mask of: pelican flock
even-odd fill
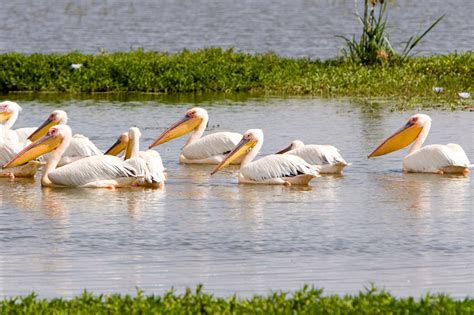
[[[228,165],[233,161],[242,157],[239,176],[238,179],[240,183],[265,184],[283,184],[288,185],[295,184],[306,185],[314,178],[319,176],[319,167],[311,165],[296,155],[268,155],[256,161],[253,161],[262,147],[264,138],[262,130],[258,129],[249,129],[243,136],[241,140],[235,147],[214,170],[211,175],[215,173]]]
[[[76,133],[70,140],[69,144],[58,163],[58,167],[83,158],[98,155],[102,155],[102,152],[86,137]],[[33,142],[44,136],[49,131],[50,127],[57,125],[66,125],[68,121],[68,117],[66,112],[62,110],[54,110],[44,122],[29,135],[27,139]]]
[[[71,128],[66,125],[58,125],[50,128],[46,135],[26,147],[4,166],[6,168],[16,167],[37,158],[42,155],[49,152],[54,152],[48,158],[42,174],[41,181],[42,186],[55,187],[102,187],[106,188],[127,187],[134,186],[140,177],[145,177],[133,164],[122,160],[116,156],[104,155],[93,156],[81,159],[61,167],[57,168],[59,162],[63,154],[67,149],[70,143],[72,136]]]
[[[143,171],[145,172],[146,176],[142,181],[138,183],[141,186],[157,187],[160,188],[164,187],[164,183],[166,178],[165,171],[160,154],[156,151],[153,150],[139,151],[139,140],[141,136],[140,130],[136,127],[131,127],[127,133],[122,133],[117,140],[104,154],[116,156],[125,151],[124,160],[129,160],[135,158],[143,160],[146,167]]]
[[[11,129],[16,121],[22,108],[17,103],[9,101],[0,103],[0,162],[2,165],[19,153],[26,144],[24,134],[29,132],[32,128],[22,128],[19,132]],[[5,167],[0,170],[0,177],[33,177],[42,164],[38,161],[30,161],[30,162],[16,167],[6,168]]]
[[[262,129],[250,129],[242,135],[234,132],[217,132],[204,135],[209,119],[206,109],[197,107],[189,109],[182,118],[173,124],[157,137],[146,151],[140,151],[140,128],[130,127],[104,154],[85,136],[72,134],[71,128],[67,124],[68,118],[66,112],[59,110],[54,110],[38,128],[22,128],[14,130],[12,128],[22,108],[15,102],[5,101],[0,104],[0,176],[19,177],[34,177],[39,168],[43,167],[41,179],[42,186],[57,187],[92,187],[96,188],[141,187],[163,188],[167,177],[160,154],[152,149],[174,139],[191,133],[180,154],[179,161],[184,164],[205,164],[216,165],[210,174],[210,176],[232,164],[239,165],[238,182],[246,184],[305,185],[322,174],[342,174],[343,169],[351,164],[346,162],[337,148],[331,145],[305,145],[301,140],[295,140],[286,148],[274,154],[256,158],[263,145],[264,135]],[[404,126],[380,144],[367,158],[371,158],[387,154],[404,148],[413,143],[403,161],[403,172],[410,172],[466,175],[472,165],[463,149],[457,144],[423,146],[431,127],[431,118],[424,114],[412,115]],[[123,158],[117,157],[123,153]]]

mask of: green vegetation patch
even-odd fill
[[[0,55],[0,92],[4,93],[25,91],[32,92],[66,92],[70,93],[121,92],[167,93],[198,92],[222,92],[226,93],[241,92],[293,95],[314,95],[326,97],[342,96],[371,98],[376,97],[387,97],[399,99],[401,103],[426,100],[430,102],[456,104],[460,102],[458,92],[472,92],[474,73],[474,52],[438,56],[410,58],[402,62],[394,62],[369,66],[355,63],[343,59],[322,61],[305,58],[296,59],[283,57],[270,53],[252,55],[218,48],[209,48],[191,52],[187,50],[174,54],[138,50],[129,52],[109,53],[89,55],[76,52],[62,55],[58,54],[31,54],[9,53]],[[438,93],[433,92],[433,87],[442,87],[444,92]],[[72,64],[78,64],[81,68],[74,69]]]
[[[397,298],[386,292],[371,288],[356,295],[323,295],[323,290],[306,287],[291,294],[280,292],[271,293],[266,296],[257,295],[247,299],[241,299],[234,296],[226,298],[220,298],[202,291],[202,287],[198,286],[194,293],[189,289],[182,295],[178,295],[172,291],[168,292],[161,296],[152,295],[146,296],[139,290],[135,296],[125,295],[95,295],[85,292],[81,295],[68,300],[56,298],[51,300],[39,299],[33,294],[25,297],[13,298],[0,301],[0,314],[159,314],[163,313],[182,314],[428,314],[432,315],[441,314],[474,314],[474,299],[455,300],[446,295],[432,295],[428,294],[418,299],[410,298]]]

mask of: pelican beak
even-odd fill
[[[228,153],[224,160],[220,162],[212,172],[211,175],[226,167],[234,161],[244,155],[248,153],[257,143],[257,141],[243,138],[232,151]]]
[[[124,158],[124,160],[127,160],[131,158],[132,156],[132,149],[135,141],[132,137],[129,141],[129,142],[126,148],[126,152]]]
[[[52,151],[58,147],[62,140],[60,136],[55,136],[49,133],[47,134],[34,143],[32,143],[26,147],[8,162],[1,168],[10,168],[18,166],[25,164],[34,159],[35,159],[44,154]]]
[[[419,126],[414,123],[410,121],[388,138],[371,153],[367,156],[370,158],[387,154],[401,149],[407,146],[413,142],[419,135],[423,128]]]
[[[291,143],[289,146],[280,151],[279,151],[276,153],[274,154],[283,154],[289,151],[291,151],[293,146],[292,145]]]
[[[2,123],[8,120],[13,114],[12,112],[6,111],[0,111],[0,122]]]
[[[52,126],[58,125],[58,122],[50,119],[48,118],[45,122],[36,129],[27,139],[33,142],[35,142],[36,141],[45,135],[46,135],[49,130]]]
[[[167,142],[171,140],[184,135],[192,131],[198,127],[202,120],[202,118],[198,117],[193,117],[186,115],[183,119],[179,120],[170,127],[163,132],[149,147],[149,149]]]
[[[118,140],[103,154],[106,155],[112,155],[117,156],[123,151],[127,148],[128,141],[124,141],[124,140],[122,136],[120,136]]]

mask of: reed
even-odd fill
[[[351,39],[344,36],[338,36],[344,39],[348,49],[343,49],[344,55],[353,62],[361,63],[366,65],[370,65],[395,61],[405,61],[410,55],[412,51],[431,30],[442,20],[444,16],[437,18],[421,35],[412,36],[407,40],[403,49],[400,53],[395,51],[387,33],[387,16],[388,0],[364,0],[364,5],[363,14],[360,16],[357,6],[359,1],[355,0],[356,7],[355,14],[362,27],[362,32],[358,40],[354,34]]]

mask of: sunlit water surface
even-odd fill
[[[139,48],[150,50],[177,52],[185,48],[192,50],[208,46],[231,47],[252,53],[271,51],[281,54],[296,57],[306,56],[323,59],[336,57],[345,42],[337,35],[343,35],[352,38],[353,34],[360,31],[361,27],[354,13],[354,0],[172,0],[67,0],[61,1],[41,0],[2,1],[0,13],[0,52],[18,51],[28,53],[47,52],[66,52],[76,50],[89,53],[97,53],[103,49],[107,51],[126,51]],[[389,3],[387,32],[394,47],[401,50],[410,36],[420,34],[441,15],[446,16],[432,31],[415,50],[427,54],[472,50],[474,39],[473,0],[396,0]],[[360,8],[364,1],[358,0]]]
[[[267,292],[271,289],[294,290],[306,283],[320,287],[331,293],[354,293],[373,282],[399,296],[418,295],[428,292],[445,292],[460,298],[474,294],[472,177],[407,174],[401,173],[401,160],[406,150],[369,161],[365,156],[385,137],[400,127],[413,112],[364,111],[362,107],[344,100],[258,98],[239,100],[221,99],[198,104],[208,109],[210,117],[209,131],[231,130],[242,132],[250,128],[262,128],[266,136],[261,155],[276,152],[295,138],[309,143],[332,144],[339,148],[346,160],[353,163],[342,176],[326,176],[315,179],[310,187],[253,186],[237,184],[236,170],[232,169],[210,176],[211,166],[182,166],[176,161],[185,139],[179,139],[158,147],[170,177],[164,190],[124,189],[113,191],[98,189],[41,189],[39,180],[0,180],[0,296],[27,294],[33,290],[45,297],[77,295],[85,288],[94,292],[134,293],[137,286],[147,293],[161,293],[173,287],[182,292],[183,288],[203,283],[208,291],[224,296],[236,293],[242,296]],[[108,101],[76,100],[50,101],[24,100],[18,127],[39,125],[54,108],[67,110],[73,130],[88,136],[103,150],[112,144],[120,133],[135,125],[142,129],[144,147],[195,103],[152,100],[146,101]],[[431,111],[433,126],[427,143],[460,143],[470,158],[474,160],[473,113]]]

